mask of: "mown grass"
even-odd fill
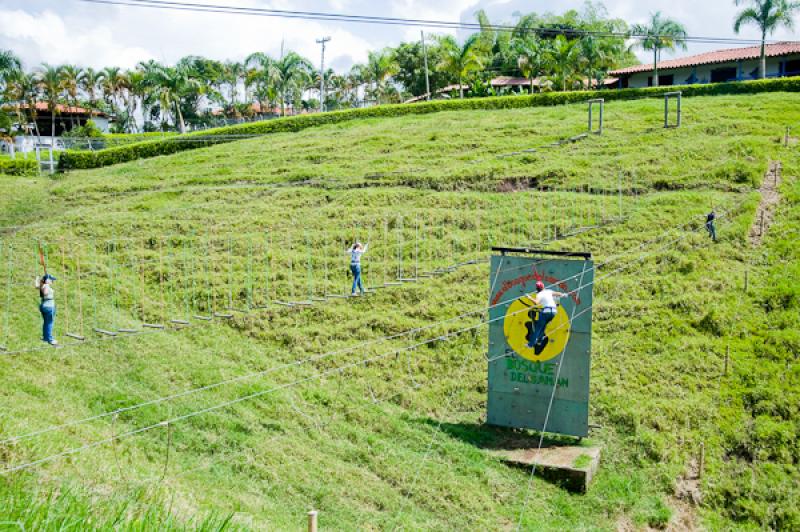
[[[73,328],[78,318],[75,273],[82,259],[85,328],[135,326],[141,322],[141,272],[145,272],[145,319],[159,319],[162,292],[166,318],[206,311],[210,294],[215,308],[254,306],[291,295],[307,297],[309,256],[314,274],[311,293],[348,290],[342,241],[360,238],[374,243],[366,259],[367,283],[396,277],[398,247],[407,273],[418,256],[422,270],[485,255],[488,244],[536,244],[555,229],[542,205],[548,205],[575,226],[618,214],[616,197],[571,193],[578,184],[615,192],[620,168],[625,170],[624,222],[567,238],[553,247],[592,250],[598,263],[628,250],[632,253],[603,270],[628,265],[595,286],[592,421],[602,426],[590,439],[604,448],[601,470],[589,494],[577,497],[536,478],[524,512],[528,472],[507,467],[491,454],[510,434],[480,424],[485,402],[485,331],[478,316],[467,316],[414,335],[417,342],[475,325],[475,331],[394,355],[412,339],[400,338],[299,365],[282,366],[484,307],[489,277],[482,262],[421,282],[383,289],[368,298],[319,304],[309,308],[255,308],[228,321],[1,358],[0,434],[5,438],[258,371],[271,373],[0,447],[3,463],[12,466],[276,387],[283,389],[7,476],[0,485],[2,516],[40,528],[58,528],[64,521],[44,521],[44,511],[106,528],[122,514],[121,528],[223,526],[282,529],[300,528],[310,507],[319,509],[325,529],[490,529],[515,527],[521,513],[524,530],[613,529],[622,521],[660,527],[672,518],[672,486],[706,442],[704,523],[715,529],[755,526],[790,528],[796,524],[795,453],[797,367],[790,355],[797,329],[795,285],[782,267],[796,255],[797,184],[787,180],[779,223],[768,235],[763,252],[751,249],[746,237],[757,200],[749,187],[771,157],[786,158],[786,177],[797,174],[797,161],[774,142],[790,94],[685,100],[685,130],[657,131],[657,102],[608,104],[607,135],[524,158],[492,160],[474,166],[458,158],[510,150],[543,140],[571,135],[584,122],[579,108],[463,113],[361,122],[243,142],[91,172],[74,172],[55,181],[19,180],[3,185],[4,224],[32,223],[6,232],[3,244],[14,246],[15,269],[7,343],[13,348],[35,347],[39,322],[30,284],[36,269],[33,239],[43,239],[57,270],[64,247],[67,273],[58,287],[61,333],[69,310]],[[703,233],[676,229],[713,205],[733,213],[720,219],[720,242],[712,247]],[[363,179],[366,172],[398,168],[425,160],[430,175]],[[562,191],[495,192],[504,182],[531,179]],[[319,186],[262,187],[310,177],[311,164]],[[721,376],[724,352],[730,344],[733,363],[728,377]],[[38,209],[22,208],[42,190],[48,193]],[[742,294],[744,271],[749,270],[751,292]],[[530,124],[530,133],[513,135],[520,123]],[[306,159],[312,153],[326,154],[319,165]],[[424,237],[415,239],[418,219]],[[115,493],[108,505],[95,503]],[[327,284],[319,277],[328,264]]]

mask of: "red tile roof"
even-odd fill
[[[664,70],[735,61],[756,59],[760,57],[760,46],[752,46],[754,47],[726,49],[675,59],[663,61],[658,64],[659,70]],[[767,57],[773,57],[794,54],[800,54],[800,42],[781,42],[783,43],[770,44],[766,46],[765,53]],[[652,63],[633,66],[609,72],[609,75],[616,76],[653,71]]]
[[[56,104],[56,114],[71,114],[99,116],[105,117],[107,114],[101,111],[95,110],[90,110],[80,107],[70,106],[66,106],[62,104]],[[35,108],[37,112],[50,112],[49,104],[45,102],[35,102]],[[22,103],[19,108],[25,109],[29,109],[30,105],[26,103]]]

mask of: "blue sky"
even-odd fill
[[[355,62],[363,61],[368,50],[396,44],[402,40],[418,39],[420,28],[294,20],[233,15],[171,12],[141,8],[93,5],[73,0],[0,0],[0,47],[13,49],[29,67],[45,62],[58,64],[67,62],[96,67],[116,65],[128,68],[143,60],[154,59],[170,63],[185,55],[196,54],[214,58],[240,60],[254,50],[278,55],[282,41],[287,48],[298,51],[318,63],[320,50],[314,39],[329,35],[334,39],[328,45],[326,62],[338,70],[346,70]],[[564,0],[557,2],[541,0],[197,0],[205,3],[444,20],[474,21],[474,13],[483,7],[494,22],[512,22],[514,12],[559,12],[583,6],[583,0]],[[737,9],[731,0],[607,0],[603,3],[612,17],[622,18],[631,23],[644,22],[650,13],[659,10],[683,23],[691,35],[733,37],[732,22]],[[722,47],[718,45],[690,45],[689,51],[680,54],[696,53]],[[797,40],[793,32],[781,30],[772,39]],[[749,28],[740,37],[758,38],[756,30]]]

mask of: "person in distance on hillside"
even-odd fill
[[[353,282],[351,292],[352,297],[357,295],[356,289],[360,289],[362,295],[365,294],[365,291],[361,277],[361,256],[367,251],[368,243],[365,247],[359,242],[355,242],[350,249],[346,251],[350,256],[350,269],[353,276]]]
[[[716,234],[715,222],[716,216],[713,210],[707,214],[705,227],[713,241],[716,242],[717,239]]]
[[[57,341],[53,338],[53,330],[56,313],[56,310],[52,282],[56,280],[53,276],[46,274],[42,277],[36,279],[35,286],[39,291],[40,299],[40,310],[43,320],[43,341],[54,346],[58,345]]]
[[[553,319],[556,315],[558,302],[559,299],[566,296],[566,294],[548,289],[546,289],[542,281],[537,281],[536,286],[537,294],[532,297],[529,293],[527,296],[536,306],[541,308],[538,313],[533,332],[529,340],[528,347],[534,349],[535,354],[540,354],[550,340],[545,334],[546,327]]]

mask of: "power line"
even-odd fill
[[[669,35],[641,34],[630,32],[597,31],[556,28],[518,28],[514,26],[499,24],[482,25],[477,23],[423,19],[342,14],[314,11],[284,10],[280,9],[230,6],[190,2],[179,2],[164,0],[77,0],[87,3],[134,7],[143,7],[166,10],[211,13],[217,13],[310,20],[402,26],[410,26],[457,30],[461,29],[477,31],[484,30],[523,33],[533,33],[546,37],[565,35],[576,37],[605,37],[642,39],[647,38],[675,38]],[[680,40],[684,42],[714,44],[747,44],[752,45],[761,44],[761,40],[724,37],[688,36]],[[770,40],[764,42],[773,43],[780,41]]]

